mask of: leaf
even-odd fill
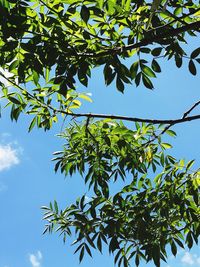
[[[176,256],[177,252],[177,248],[173,240],[171,243],[171,250],[173,255]]]
[[[154,58],[151,65],[151,66],[153,70],[154,71],[158,73],[162,72],[161,71],[160,65],[158,63]]]
[[[158,48],[154,48],[151,52],[153,56],[159,56],[161,53],[163,48],[161,47],[156,47]]]
[[[79,94],[78,97],[90,102],[93,102],[91,98],[86,94]]]
[[[174,237],[175,242],[182,248],[184,249],[184,245],[183,244],[179,239],[175,238]]]
[[[154,72],[153,73],[152,69],[147,66],[143,65],[142,66],[142,70],[146,75],[150,77],[154,77],[155,79],[156,76]]]
[[[142,72],[140,72],[136,75],[135,79],[135,83],[137,87],[140,83]]]
[[[92,254],[90,249],[88,245],[85,243],[85,248],[90,257],[92,257]]]
[[[86,235],[86,238],[91,247],[93,247],[95,249],[96,248],[93,241],[92,240],[89,236],[90,235]]]
[[[90,17],[90,12],[88,8],[84,5],[83,5],[81,9],[80,16],[81,14],[81,17],[86,24],[87,24],[88,21]]]
[[[83,259],[85,251],[85,247],[83,246],[80,253],[79,257],[79,261],[80,263]]]
[[[35,71],[33,71],[33,80],[36,86],[38,85],[39,77],[38,73]]]
[[[37,121],[37,117],[34,117],[31,122],[29,126],[28,131],[29,132],[33,129]]]
[[[175,56],[176,67],[177,66],[179,69],[182,65],[182,57],[178,56]]]
[[[197,57],[198,55],[199,57],[200,51],[200,47],[198,47],[198,48],[194,50],[191,54],[191,58],[193,59]]]
[[[9,67],[9,72],[13,71],[12,70],[17,68],[19,64],[19,62],[20,61],[16,60],[12,62]]]
[[[58,205],[56,200],[54,200],[54,206],[56,214],[58,214]]]
[[[131,65],[130,69],[131,79],[135,79],[135,78],[137,74],[139,64],[138,60],[137,62],[135,62]]]
[[[97,239],[97,247],[102,254],[102,245],[101,236],[99,235]]]
[[[189,249],[191,249],[193,245],[193,241],[191,231],[189,232],[188,233],[186,237],[186,241]]]
[[[19,105],[21,104],[19,100],[11,96],[8,96],[8,99],[13,103]]]
[[[155,245],[154,245],[153,249],[152,253],[153,251],[153,258],[154,264],[158,267],[160,267],[160,251],[159,246]]]
[[[161,146],[162,148],[167,149],[173,148],[171,147],[173,146],[168,143],[162,143]]]
[[[109,251],[113,253],[115,250],[120,248],[119,245],[117,238],[118,237],[113,236],[115,237],[112,237],[112,238],[109,245]]]
[[[138,267],[140,262],[140,258],[138,252],[135,257],[135,265]]]
[[[197,72],[196,69],[195,65],[192,59],[191,61],[190,59],[189,64],[190,65],[188,65],[190,73],[195,76]]]
[[[117,89],[121,92],[123,93],[124,91],[124,85],[122,81],[119,77],[120,76],[117,76],[116,83]]]
[[[180,15],[183,11],[183,8],[181,7],[177,7],[174,11],[174,15],[176,16]]]
[[[143,73],[142,78],[142,80],[145,87],[152,90],[154,87],[152,83],[149,78],[145,75]]]
[[[176,132],[175,132],[172,130],[167,130],[166,133],[167,134],[173,137],[176,137]]]
[[[186,170],[192,169],[191,168],[193,165],[195,161],[196,160],[192,160],[188,162],[186,166]]]
[[[116,4],[116,0],[108,0],[106,1],[107,5],[108,13],[109,15],[113,15],[115,11]]]

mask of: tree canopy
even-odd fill
[[[196,64],[200,64],[200,46],[191,51],[189,44],[200,33],[200,1],[190,1],[156,0],[152,1],[110,0],[83,1],[71,0],[32,0],[26,1],[0,0],[0,69],[2,96],[7,102],[6,106],[10,108],[11,119],[17,121],[21,113],[29,114],[31,119],[29,131],[36,127],[48,130],[60,119],[82,117],[87,119],[78,124],[75,120],[59,135],[66,141],[62,151],[55,152],[55,171],[59,170],[66,175],[78,173],[84,177],[85,183],[93,195],[90,200],[84,194],[74,203],[60,211],[56,200],[48,207],[43,205],[44,219],[48,221],[44,232],[59,231],[66,241],[71,234],[74,238],[75,251],[81,261],[86,253],[92,256],[92,249],[97,249],[102,253],[102,247],[107,244],[109,252],[114,254],[114,262],[120,266],[129,266],[133,259],[137,267],[142,259],[148,262],[152,259],[156,266],[160,266],[160,260],[167,260],[167,246],[171,247],[172,254],[177,255],[177,247],[192,247],[194,243],[198,243],[198,237],[200,233],[200,214],[199,201],[200,171],[192,168],[194,161],[186,162],[182,159],[177,159],[167,153],[171,145],[161,140],[164,133],[172,136],[177,135],[171,128],[174,124],[200,119],[200,115],[190,116],[191,111],[199,105],[199,100],[178,119],[146,119],[104,114],[96,114],[75,112],[80,108],[82,101],[93,101],[89,95],[78,90],[77,83],[86,87],[95,69],[100,68],[107,87],[114,82],[117,90],[123,93],[127,84],[138,86],[142,83],[148,89],[154,89],[152,80],[162,71],[161,64],[163,60],[174,60],[178,68],[182,67],[183,60],[187,62],[189,72],[193,75],[197,74]],[[112,191],[112,182],[118,183],[122,179],[125,185],[117,192]],[[129,126],[128,121],[136,122],[134,127]]]

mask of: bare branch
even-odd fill
[[[200,114],[198,115],[191,116],[186,118],[174,119],[149,119],[134,117],[130,117],[118,115],[105,114],[87,113],[69,113],[63,110],[55,110],[56,113],[61,113],[65,114],[69,116],[78,117],[94,118],[105,119],[111,119],[128,121],[135,122],[142,122],[154,124],[166,124],[173,125],[195,120],[200,119]]]
[[[191,111],[197,107],[200,103],[200,100],[196,102],[190,109],[185,112],[182,118],[186,118],[189,114],[190,112],[191,114]]]

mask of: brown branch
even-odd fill
[[[135,117],[131,117],[118,115],[105,114],[87,113],[68,113],[67,111],[55,109],[53,107],[49,107],[49,108],[54,110],[56,113],[60,113],[65,114],[69,116],[78,117],[94,118],[105,119],[111,119],[128,121],[135,122],[141,122],[155,124],[168,124],[172,125],[179,124],[185,122],[196,120],[200,119],[200,114],[184,118],[174,119],[148,119]]]
[[[200,114],[187,117],[187,116],[196,106],[200,104],[200,101],[196,102],[189,110],[185,112],[182,118],[176,119],[148,119],[135,117],[131,117],[118,115],[106,114],[86,113],[71,113],[64,110],[58,109],[55,108],[42,102],[33,95],[26,90],[24,89],[18,84],[7,77],[1,72],[0,71],[0,76],[1,76],[9,82],[16,87],[22,92],[26,91],[26,92],[30,98],[35,99],[40,105],[53,111],[54,114],[58,114],[58,113],[77,118],[78,117],[85,117],[89,120],[90,118],[105,119],[111,119],[128,121],[135,122],[141,122],[155,124],[168,124],[162,133],[163,133],[173,125],[191,121],[200,119]]]
[[[191,114],[191,111],[197,107],[200,103],[200,100],[196,102],[190,109],[185,112],[182,118],[186,118],[189,114],[190,112]]]

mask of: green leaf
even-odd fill
[[[147,66],[143,65],[142,66],[142,70],[146,75],[150,77],[154,77],[155,79],[156,76],[154,72],[153,73],[152,69]]]
[[[38,73],[35,71],[33,71],[33,80],[36,86],[38,85],[39,77]]]
[[[138,252],[135,257],[135,265],[138,267],[140,263],[140,258]]]
[[[145,87],[152,90],[154,87],[152,83],[149,78],[145,75],[143,73],[142,78],[142,80]]]
[[[151,65],[151,66],[153,70],[154,71],[158,73],[162,72],[161,71],[160,65],[158,63],[154,58]]]
[[[93,102],[91,98],[86,94],[79,94],[78,97],[90,102]]]
[[[116,84],[118,91],[122,92],[123,94],[124,90],[124,85],[122,81],[119,77],[120,76],[117,76],[116,83]]]
[[[28,132],[30,132],[34,127],[37,121],[37,117],[34,117],[31,122],[29,126]]]
[[[12,62],[9,67],[9,72],[12,72],[12,70],[17,68],[19,64],[19,62],[20,61],[16,60]]]
[[[176,132],[175,132],[172,130],[167,130],[166,133],[167,134],[173,137],[176,137]]]
[[[176,256],[177,252],[177,248],[173,240],[171,243],[171,250],[173,255]]]
[[[54,200],[54,206],[56,214],[58,214],[58,205],[56,200]]]
[[[114,252],[115,250],[120,248],[119,245],[117,238],[115,236],[113,237],[112,238],[109,245],[109,250],[110,252]]]
[[[21,105],[21,102],[17,99],[11,96],[8,96],[8,99],[13,103],[19,105]]]
[[[141,78],[142,72],[141,72],[137,73],[137,74],[135,78],[135,82],[136,86],[139,86]]]
[[[152,55],[156,57],[160,55],[162,51],[163,48],[162,47],[158,47],[156,48],[155,48],[151,51]]]
[[[186,166],[186,170],[190,170],[193,165],[195,162],[195,160],[192,160],[188,162]]]
[[[164,149],[168,149],[173,148],[171,147],[173,146],[168,143],[161,143],[161,147]]]

